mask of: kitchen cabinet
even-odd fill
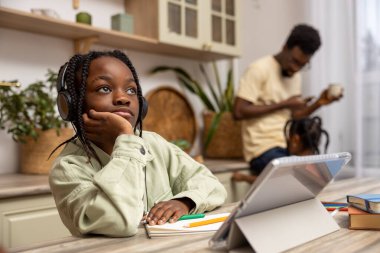
[[[243,160],[215,159],[206,159],[204,162],[205,166],[211,170],[212,172],[224,186],[227,192],[227,198],[226,203],[231,203],[239,201],[244,198],[251,186],[251,184],[244,182],[236,182],[230,179],[234,172],[238,171],[245,174],[250,174],[249,168],[249,164]]]
[[[10,248],[28,245],[35,243],[44,242],[72,235],[64,226],[60,218],[51,194],[40,194],[38,195],[13,197],[0,199],[0,245],[6,248]]]
[[[227,192],[227,198],[225,202],[226,203],[232,203],[237,202],[243,199],[249,190],[251,186],[251,184],[244,182],[236,182],[231,180],[231,178],[233,174],[233,172],[223,172],[221,173],[214,173],[214,174],[223,185],[225,188]],[[249,174],[249,172],[247,171],[241,171],[239,172]]]
[[[161,43],[174,46],[180,46],[184,48],[190,48],[206,54],[211,53],[223,54],[230,57],[235,57],[240,55],[240,41],[239,36],[240,14],[240,2],[237,0],[125,0],[125,11],[134,17],[135,29],[136,34],[142,36],[157,40]]]

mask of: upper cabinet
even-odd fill
[[[180,45],[206,51],[223,53],[234,56],[239,55],[239,50],[238,37],[236,33],[239,24],[237,12],[238,8],[238,1],[232,0],[159,0],[159,40],[166,43]]]
[[[125,0],[125,4],[126,12],[132,14],[135,21],[135,31],[137,35],[145,36],[153,39],[157,39],[160,43],[194,49],[202,53],[210,53],[223,54],[229,57],[235,57],[240,55],[239,26],[239,0]]]

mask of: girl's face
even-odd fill
[[[135,126],[138,118],[139,105],[137,93],[137,85],[130,70],[123,62],[116,58],[109,56],[103,56],[94,60],[90,63],[85,98],[85,111],[87,114],[90,109],[100,112],[109,112],[114,113],[128,120],[133,127]]]

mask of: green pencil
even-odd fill
[[[183,220],[193,219],[204,218],[205,216],[205,214],[191,214],[189,215],[184,215],[179,218],[178,221]]]

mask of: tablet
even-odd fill
[[[344,166],[348,163],[351,158],[351,153],[344,152],[331,154],[306,156],[301,157],[295,156],[279,158],[271,161],[252,185],[250,189],[244,198],[234,210],[229,217],[211,239],[209,243],[210,247],[216,249],[226,247],[231,225],[234,220],[238,218],[284,206],[315,198],[333,179]]]

